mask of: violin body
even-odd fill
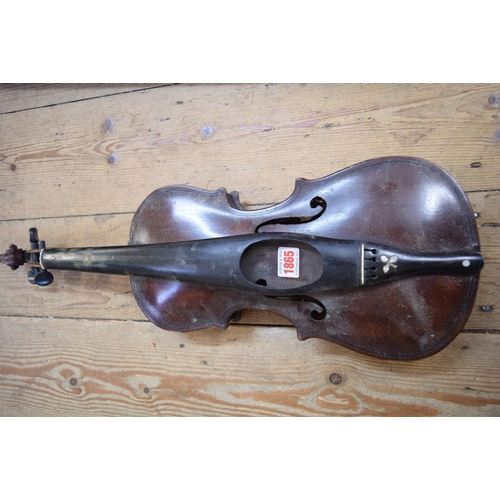
[[[480,252],[479,240],[474,216],[466,196],[453,178],[442,169],[424,160],[404,158],[383,158],[364,162],[318,180],[297,179],[294,193],[281,204],[255,211],[245,210],[238,201],[237,193],[228,193],[223,189],[207,191],[185,186],[169,186],[155,191],[145,200],[135,215],[131,228],[129,244],[137,245],[194,240],[260,232],[287,232],[350,240],[365,240],[425,253]],[[470,314],[478,285],[478,273],[471,275],[432,275],[416,276],[374,287],[319,292],[313,297],[299,297],[295,300],[286,300],[253,293],[143,277],[131,277],[132,290],[144,314],[156,325],[164,329],[186,331],[216,326],[226,328],[234,314],[243,309],[260,309],[274,312],[290,320],[296,328],[299,339],[319,337],[367,354],[394,359],[414,359],[427,356],[442,349],[459,333]],[[310,313],[317,308],[317,301],[325,307],[326,317],[316,321]],[[323,209],[322,205],[311,206],[311,200],[324,200],[326,207],[319,217],[315,218]]]
[[[128,274],[137,303],[150,321],[165,330],[190,331],[216,326],[224,329],[243,309],[270,310],[292,321],[300,340],[315,337],[331,341],[364,354],[387,359],[409,360],[422,358],[438,352],[452,341],[465,325],[474,304],[482,261],[475,218],[465,193],[447,172],[426,160],[402,157],[390,157],[366,161],[317,180],[298,179],[290,197],[279,204],[258,210],[247,210],[240,204],[237,193],[224,190],[208,191],[186,186],[168,186],[157,190],[147,197],[134,216],[129,237],[129,253],[123,259],[145,262],[144,267],[155,267],[155,271],[135,269],[124,260],[122,274]],[[115,253],[67,250],[63,261],[63,250],[42,249],[41,268],[59,268],[98,272],[112,272],[110,261],[119,271],[122,247],[115,247]],[[175,262],[175,270],[150,263],[163,259]],[[95,263],[92,269],[84,267],[88,261]],[[146,248],[151,256],[145,257]]]

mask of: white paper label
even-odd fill
[[[299,278],[299,248],[287,247],[278,247],[278,277]]]

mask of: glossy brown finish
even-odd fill
[[[369,241],[410,251],[426,253],[478,252],[480,248],[474,216],[465,194],[453,178],[438,166],[422,159],[401,157],[390,157],[370,160],[317,180],[298,179],[293,194],[281,204],[255,211],[245,210],[239,203],[237,193],[228,194],[225,189],[207,191],[185,186],[169,186],[155,191],[143,203],[135,215],[130,234],[129,244],[161,243],[221,237],[256,232],[293,232],[339,239]],[[261,309],[273,311],[291,320],[297,329],[299,339],[319,337],[372,356],[406,360],[426,357],[442,349],[460,332],[472,309],[477,289],[479,273],[468,275],[436,275],[418,276],[376,286],[316,293],[314,297],[276,298],[253,293],[133,276],[131,282],[136,299],[142,310],[153,323],[164,329],[186,331],[215,326],[225,328],[234,314],[243,309]]]

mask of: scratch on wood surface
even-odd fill
[[[422,131],[416,130],[412,130],[408,132],[391,132],[389,135],[393,137],[400,145],[405,146],[416,145],[419,141],[428,136],[431,132],[435,130],[435,127],[431,127],[426,129]]]
[[[257,133],[273,131],[279,130],[309,128],[313,127],[321,121],[321,119],[315,119],[313,120],[308,120],[296,123],[288,124],[248,125],[241,125],[237,126],[216,128],[217,136],[223,136],[225,132],[227,137],[227,133],[237,132],[236,136],[240,138],[252,135]],[[178,142],[181,143],[200,143],[200,135],[199,131],[193,131],[192,133],[179,136],[170,137],[156,140],[153,144],[156,146],[162,146]]]

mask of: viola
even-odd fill
[[[54,278],[51,271],[61,269],[88,272],[128,275],[137,304],[152,323],[165,330],[190,331],[216,326],[225,329],[245,309],[270,310],[292,321],[300,340],[317,337],[378,358],[408,360],[423,358],[439,351],[451,342],[462,329],[472,310],[483,262],[474,214],[465,193],[451,175],[436,165],[423,159],[404,157],[389,157],[369,160],[316,180],[297,179],[295,189],[288,199],[273,206],[257,210],[247,210],[241,205],[237,191],[229,193],[223,188],[211,191],[180,185],[162,187],[146,197],[133,218],[128,245],[96,248],[48,248],[38,237],[36,228],[30,229],[30,250],[21,250],[12,244],[0,260],[14,269],[27,263],[29,282],[42,286],[50,284]]]

